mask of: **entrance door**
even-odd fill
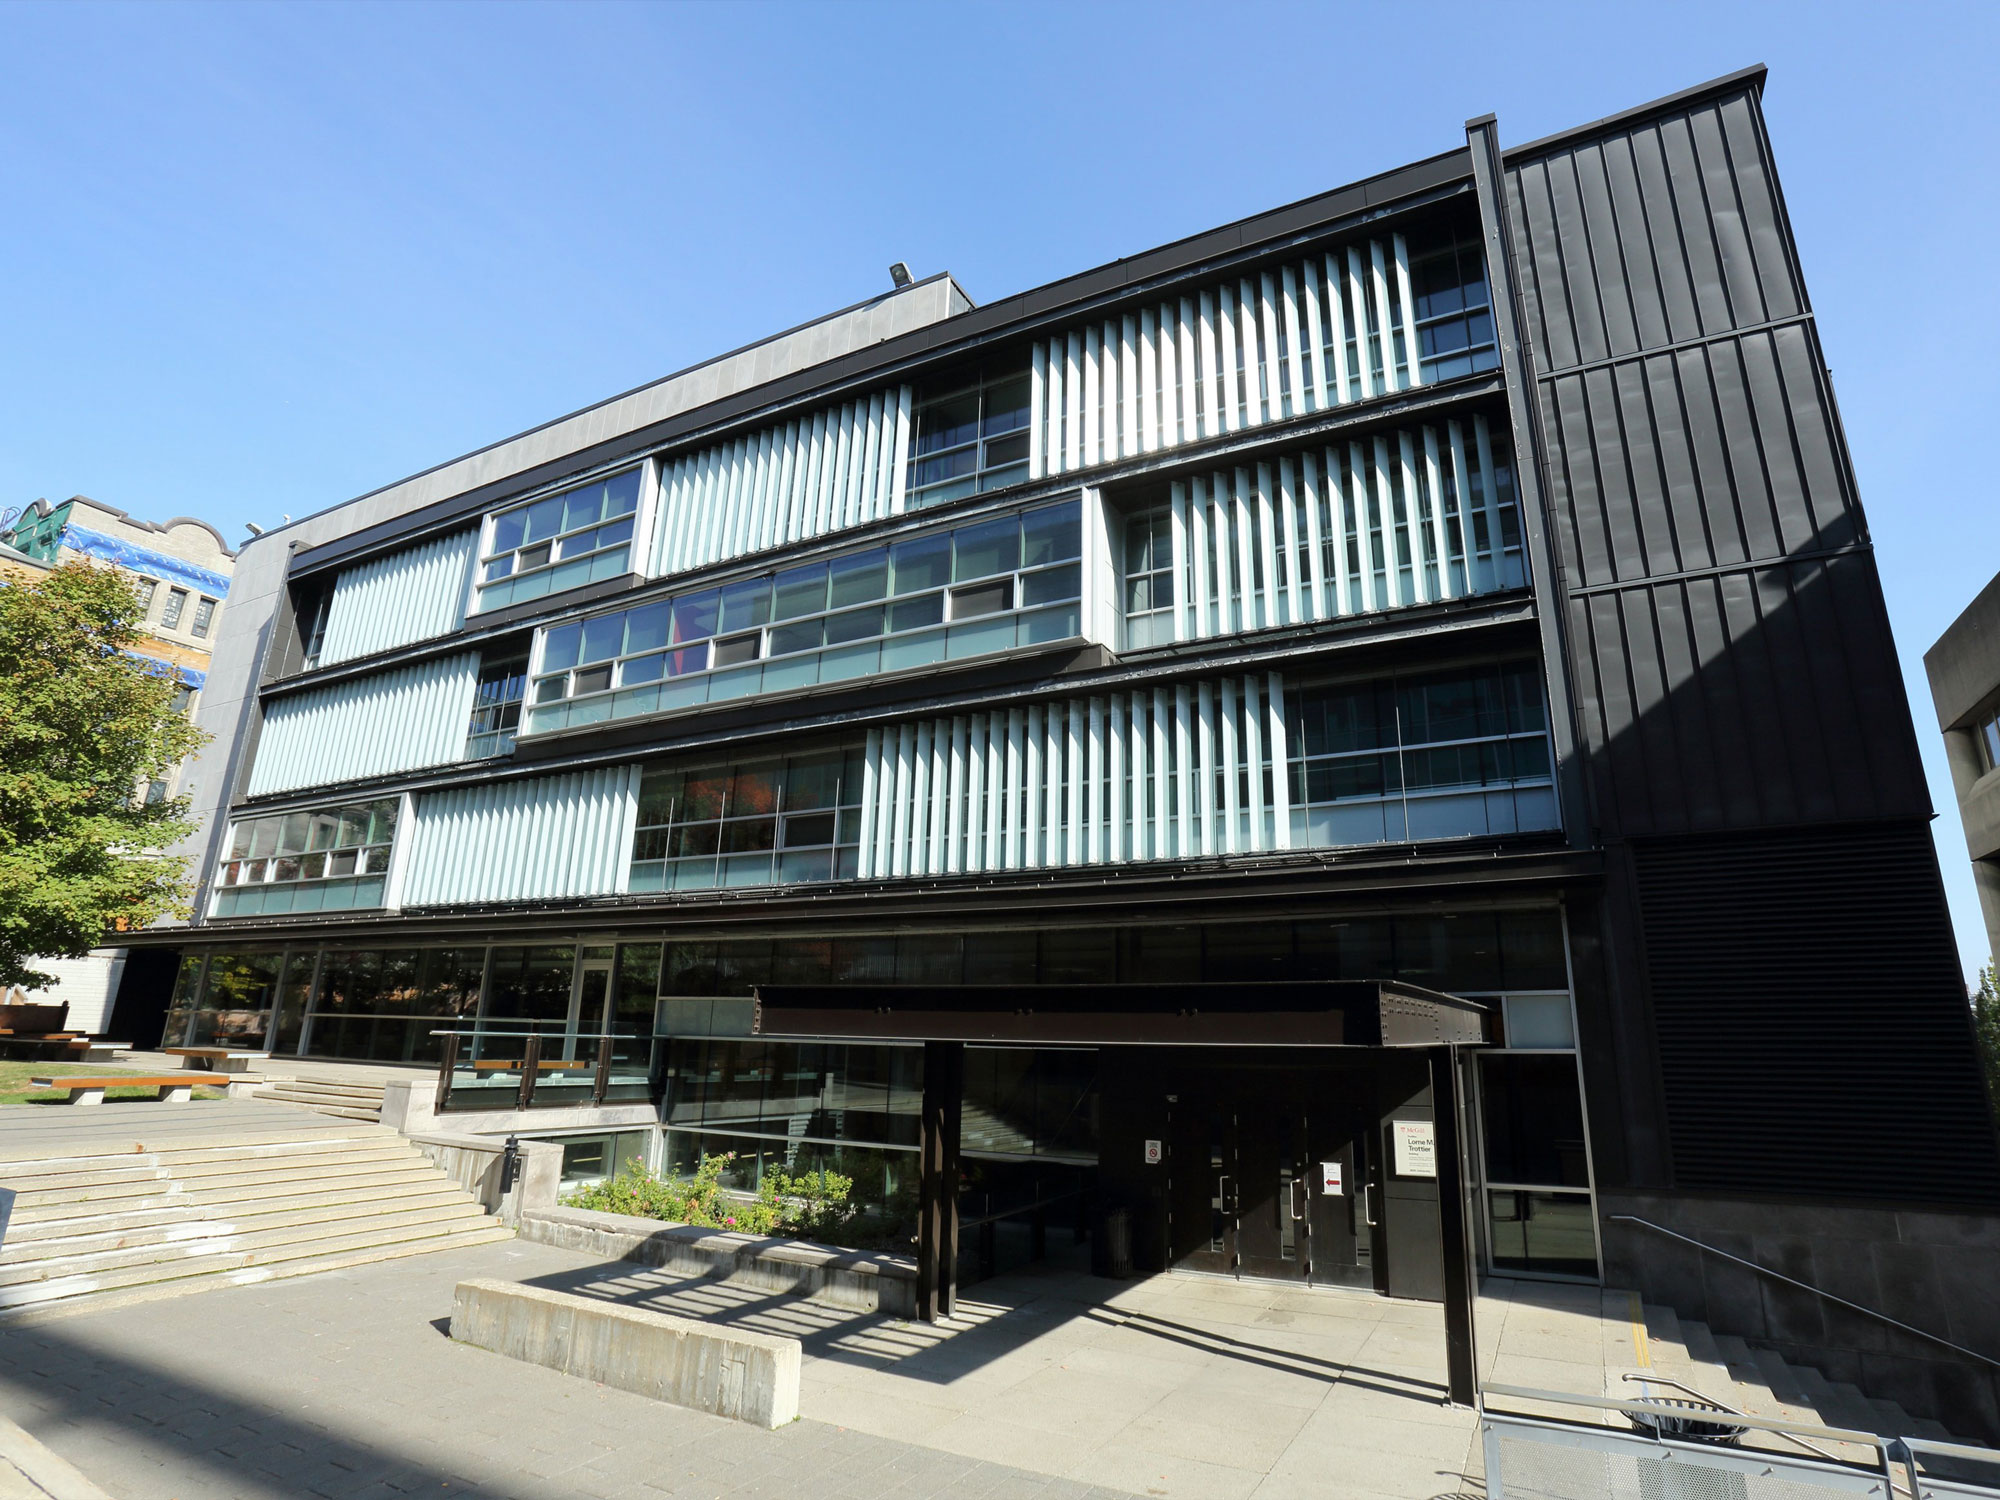
[[[1172,1099],[1170,1182],[1172,1262],[1179,1268],[1318,1284],[1377,1288],[1376,1220],[1380,1217],[1379,1163],[1370,1145],[1373,1092],[1369,1076],[1357,1070],[1215,1070],[1184,1077]]]

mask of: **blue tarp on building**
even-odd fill
[[[92,557],[168,582],[184,584],[220,599],[226,597],[229,586],[228,578],[219,573],[124,540],[72,524],[63,527],[61,544]]]

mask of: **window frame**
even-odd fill
[[[859,680],[859,676],[824,678],[816,668],[811,681],[765,686],[762,669],[772,664],[802,663],[832,653],[922,640],[934,633],[942,645],[933,660],[874,669],[875,673],[909,670],[1080,638],[1084,629],[1082,565],[1084,522],[1080,497],[981,515],[891,541],[784,568],[767,569],[714,585],[555,621],[536,630],[519,733],[542,734],[635,714],[614,712],[620,695],[705,678],[710,689],[681,703],[659,704],[638,714],[690,708],[738,697]],[[586,634],[595,621],[620,619],[649,608],[663,610],[669,623],[663,642],[628,650],[628,629],[621,623],[617,650],[586,661],[580,641],[576,660],[551,671],[546,650],[554,632],[573,626]],[[958,535],[1012,520],[1019,540],[1015,564],[1000,570],[957,578]],[[937,539],[945,540],[943,580],[899,593],[891,576],[896,549]],[[885,580],[876,598],[831,604],[833,573],[840,564],[880,553]],[[1065,537],[1046,562],[1025,561],[1027,529],[1032,517],[1062,510],[1075,511],[1074,551],[1065,556]],[[811,569],[826,569],[828,605],[774,619],[780,579]],[[1013,628],[1007,644],[954,654],[954,627],[990,626],[1005,619]],[[724,624],[723,601],[734,590],[756,593],[761,588],[765,601],[749,624]],[[968,589],[1004,581],[1010,597],[1007,608],[963,614]],[[829,641],[827,622],[880,610],[883,626],[873,633]],[[681,607],[713,613],[709,632],[673,640],[672,618]],[[1034,622],[1049,620],[1065,610],[1074,613],[1075,627],[1046,641],[1025,638]],[[1055,579],[1067,569],[1075,572],[1075,591],[1055,598],[1032,598],[1039,578]],[[819,623],[817,642],[773,652],[773,636]],[[747,680],[755,667],[758,687],[715,698],[713,685],[721,674],[741,672],[724,684]],[[896,630],[891,612],[900,607],[920,616],[935,598],[935,616]],[[629,665],[661,657],[659,676],[628,681]],[[596,718],[537,711],[576,704],[607,706]],[[747,642],[753,647],[748,655],[720,661],[718,647]],[[673,670],[675,656],[700,652],[702,663]],[[603,686],[579,687],[580,677],[607,671]],[[969,628],[957,640],[977,640]]]
[[[337,882],[347,882],[349,891],[356,892],[367,881],[380,880],[376,899],[337,909],[383,908],[398,835],[404,824],[402,798],[392,796],[231,819],[212,878],[211,912],[217,915],[255,915],[220,910],[227,894],[252,887],[314,887],[326,892]],[[313,848],[316,819],[332,818],[334,831],[330,841]],[[288,821],[303,818],[303,847],[288,852]],[[358,814],[365,819],[363,835],[358,841],[343,841],[349,818]],[[335,871],[336,858],[353,854],[350,867]],[[292,874],[279,874],[286,861],[296,867]],[[318,860],[317,872],[305,874],[308,863]],[[267,827],[273,830],[267,841],[259,831]]]
[[[195,611],[190,627],[190,634],[196,639],[206,639],[212,626],[218,601],[206,595],[199,595],[196,600]]]
[[[185,613],[190,594],[188,590],[169,587],[167,599],[161,610],[160,627],[165,630],[179,630],[180,621]]]
[[[1033,402],[1030,370],[1026,366],[1003,373],[975,371],[954,385],[939,384],[919,396],[913,404],[910,449],[904,476],[907,509],[918,510],[971,495],[1004,489],[1029,478],[1029,434],[1033,425]],[[970,438],[925,450],[922,446],[924,412],[970,396],[978,402]],[[1023,414],[1019,424],[988,431],[990,395],[997,389],[1019,383],[1025,396],[1022,406],[1007,405],[1004,410]],[[919,485],[918,477],[925,466],[966,452],[972,455],[972,467]],[[989,461],[991,445],[1009,442],[1019,436],[1021,453],[997,463]]]
[[[468,618],[497,609],[542,598],[599,580],[596,561],[624,550],[625,566],[618,573],[632,572],[654,459],[650,457],[509,502],[483,515],[478,534],[467,611]],[[555,532],[529,541],[524,518],[521,540],[509,547],[497,547],[497,533],[507,518],[556,502],[559,517],[567,510],[568,497],[594,488],[603,492],[596,515],[590,521],[571,527],[559,518]],[[589,562],[588,577],[559,588],[548,588],[523,600],[510,592],[504,603],[486,604],[487,593],[524,577],[547,576],[567,564]],[[623,538],[566,555],[563,545],[587,533],[617,528],[622,521],[626,527]],[[633,477],[631,507],[625,511],[606,512],[611,486],[629,475]],[[522,555],[544,547],[548,554],[539,561],[522,567]],[[506,573],[493,573],[493,567],[503,559],[510,560]]]

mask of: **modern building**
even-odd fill
[[[247,543],[203,710],[201,918],[157,939],[181,953],[168,1038],[431,1065],[464,1128],[567,1130],[574,1176],[639,1155],[673,1171],[722,1152],[739,1187],[777,1166],[837,1165],[886,1226],[918,1223],[932,1297],[949,1299],[953,1233],[965,1275],[1052,1247],[1054,1228],[1107,1222],[1142,1270],[1186,1268],[1441,1297],[1463,1201],[1480,1270],[1625,1285],[1823,1364],[1887,1359],[1968,1431],[1993,1430],[1993,1390],[1922,1343],[1889,1357],[1816,1301],[1717,1257],[1722,1249],[1982,1347],[2000,1342],[1990,1298],[1959,1297],[1949,1247],[1994,1246],[2000,1171],[1927,826],[1931,814],[1866,527],[1762,118],[1759,68],[1540,142],[1503,149],[1490,116],[1443,154],[981,307],[940,274],[339,505]]]
[[[1985,921],[1990,955],[2000,958],[2000,773],[2000,701],[2000,577],[1993,579],[1926,653],[1925,666],[1951,769],[1958,806]]]
[[[118,568],[134,576],[144,604],[147,639],[134,653],[177,679],[177,708],[195,713],[219,631],[235,556],[212,525],[184,516],[159,524],[138,519],[80,494],[53,506],[44,498],[0,516],[0,577],[25,577],[75,558]],[[39,962],[57,981],[32,997],[39,1001],[69,1004],[68,1028],[101,1035],[121,1024],[157,1028],[160,1011],[147,1000],[159,988],[158,954],[143,954],[132,977],[134,1011],[121,1015],[115,1008],[127,976],[128,950],[107,946],[79,958],[46,958]],[[156,803],[192,789],[183,765],[134,792]]]

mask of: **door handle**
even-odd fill
[[[1307,1184],[1303,1178],[1295,1178],[1290,1185],[1291,1211],[1291,1218],[1296,1221],[1305,1220],[1308,1195],[1306,1191]]]
[[[1215,1198],[1220,1207],[1220,1211],[1226,1214],[1234,1212],[1227,1185],[1230,1179],[1229,1174],[1224,1173],[1217,1176]]]
[[[1368,1227],[1377,1227],[1377,1221],[1374,1215],[1372,1204],[1372,1184],[1363,1183],[1361,1189],[1361,1201],[1364,1225]]]

